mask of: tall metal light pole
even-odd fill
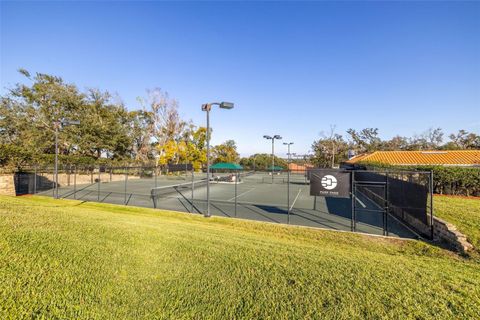
[[[269,135],[264,135],[263,137],[268,140],[272,140],[272,185],[274,181],[274,147],[274,143],[275,139],[280,140],[283,138],[279,135],[267,136]]]
[[[288,158],[288,162],[289,164],[291,159],[290,146],[294,144],[293,142],[284,142],[283,145],[287,145],[288,149],[288,153],[287,154]]]
[[[55,184],[54,188],[55,192],[55,199],[58,199],[58,135],[59,129],[63,129],[63,127],[71,125],[79,125],[80,121],[76,120],[72,120],[64,119],[64,118],[54,122],[55,128],[55,162],[54,166],[55,176]]]
[[[290,148],[291,145],[295,143],[292,142],[285,142],[282,144],[287,145],[288,151],[287,155],[288,157],[288,162],[287,167],[288,165],[287,172],[287,213],[288,225],[290,222],[290,166],[290,161],[291,157]]]
[[[207,129],[206,133],[207,147],[207,209],[203,216],[207,217],[211,217],[210,210],[210,132],[209,115],[212,105],[217,105],[223,109],[232,109],[234,106],[234,104],[229,102],[222,102],[220,103],[216,102],[211,103],[207,103],[202,105],[202,111],[206,111],[206,115]]]

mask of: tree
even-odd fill
[[[325,167],[334,167],[342,161],[346,160],[348,151],[348,143],[346,143],[341,135],[335,133],[335,126],[330,126],[330,131],[328,135],[323,132],[320,133],[320,138],[312,143],[312,149],[314,152],[313,162],[318,166]]]
[[[389,140],[385,141],[382,142],[382,150],[390,151],[401,150],[407,150],[408,148],[409,142],[407,138],[398,135]]]
[[[437,149],[442,143],[444,134],[441,128],[429,128],[425,133],[426,139],[428,143],[428,146],[432,149]]]
[[[247,168],[251,170],[266,170],[271,169],[272,161],[272,154],[260,153],[262,154],[255,154],[247,158],[240,159],[240,163],[245,169]],[[279,166],[286,169],[287,167],[287,162],[283,159],[276,156],[274,158],[275,166]]]
[[[463,130],[459,130],[456,134],[450,134],[449,137],[451,140],[451,144],[449,144],[448,148],[459,149],[476,149],[480,148],[480,136],[474,133],[469,133],[468,131],[461,129]]]
[[[8,94],[2,97],[0,116],[2,120],[1,143],[11,143],[39,153],[54,153],[54,141],[55,123],[63,118],[76,118],[82,107],[85,96],[79,92],[74,85],[65,84],[61,78],[38,73],[33,77],[25,70],[18,70],[29,80],[33,82],[31,86],[20,84],[9,90]],[[72,134],[73,128],[67,128],[60,132],[60,153],[67,153],[66,144],[74,138]]]
[[[363,129],[359,132],[351,128],[347,130],[353,143],[353,147],[357,154],[362,153],[369,153],[380,149],[382,142],[378,135],[378,128],[367,128]]]
[[[155,89],[147,91],[147,98],[138,98],[143,110],[151,113],[153,123],[151,133],[153,139],[160,145],[164,144],[168,141],[173,141],[182,138],[182,135],[187,126],[187,122],[181,119],[178,110],[178,103],[175,99],[171,99],[168,93],[163,91],[159,88],[155,88]]]
[[[344,140],[342,136],[338,134],[335,134],[331,137],[322,137],[312,143],[312,148],[314,155],[311,159],[314,164],[319,167],[334,167],[344,161],[348,159],[348,153],[349,147],[348,143]]]
[[[237,163],[239,160],[239,153],[238,155],[236,144],[234,140],[228,140],[223,143],[219,145],[213,147],[212,153],[213,155],[213,163],[223,162],[232,163]]]
[[[122,104],[111,103],[111,95],[107,92],[91,89],[84,93],[80,92],[75,85],[66,83],[59,77],[38,73],[34,77],[24,70],[19,71],[30,81],[32,85],[18,84],[5,95],[1,97],[0,120],[0,142],[6,144],[14,144],[38,154],[51,154],[55,152],[54,143],[55,124],[62,119],[80,120],[80,125],[64,127],[59,133],[59,155],[75,155],[91,157],[96,159],[107,156],[119,159],[129,157],[132,151],[131,124],[131,119],[126,109]]]
[[[147,162],[154,157],[153,150],[153,144],[152,140],[153,136],[153,129],[154,125],[153,116],[152,112],[144,110],[136,110],[129,113],[130,121],[130,135],[132,138],[132,150],[133,156],[135,160],[143,163]]]
[[[428,130],[419,135],[414,135],[409,141],[407,148],[409,150],[434,150],[439,148],[443,141],[443,133],[441,128],[432,129],[434,128],[429,128]]]

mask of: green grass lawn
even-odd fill
[[[434,196],[434,205],[435,211],[434,215],[454,224],[460,232],[466,235],[469,242],[473,244],[477,252],[480,252],[480,199],[476,198],[472,198],[440,196]]]
[[[0,319],[19,318],[62,318],[107,319],[144,318],[286,319],[355,318],[428,319],[480,319],[480,264],[478,260],[462,258],[450,252],[419,241],[405,241],[353,234],[219,218],[206,219],[201,216],[137,208],[35,197],[0,197]]]

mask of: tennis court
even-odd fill
[[[243,173],[237,182],[210,181],[210,211],[212,215],[269,222],[348,231],[352,231],[352,199],[310,196],[310,185],[303,174],[291,174],[289,184],[287,173],[272,174],[264,172]],[[59,194],[61,198],[155,208],[201,214],[206,213],[206,174],[185,172],[184,174],[169,176],[145,175],[127,175],[121,181],[111,181],[106,174],[100,173],[93,183],[76,183],[71,186],[59,186]],[[367,195],[359,192],[354,199],[356,208],[355,221],[355,231],[380,235],[384,234],[384,216],[378,204]],[[418,237],[403,223],[392,216],[388,222],[388,235],[409,238]],[[52,195],[51,190],[39,192],[47,195]],[[229,174],[219,174],[214,177],[219,178]]]

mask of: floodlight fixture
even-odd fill
[[[233,109],[234,105],[234,103],[228,102],[221,102],[219,105],[220,108],[225,109]]]

